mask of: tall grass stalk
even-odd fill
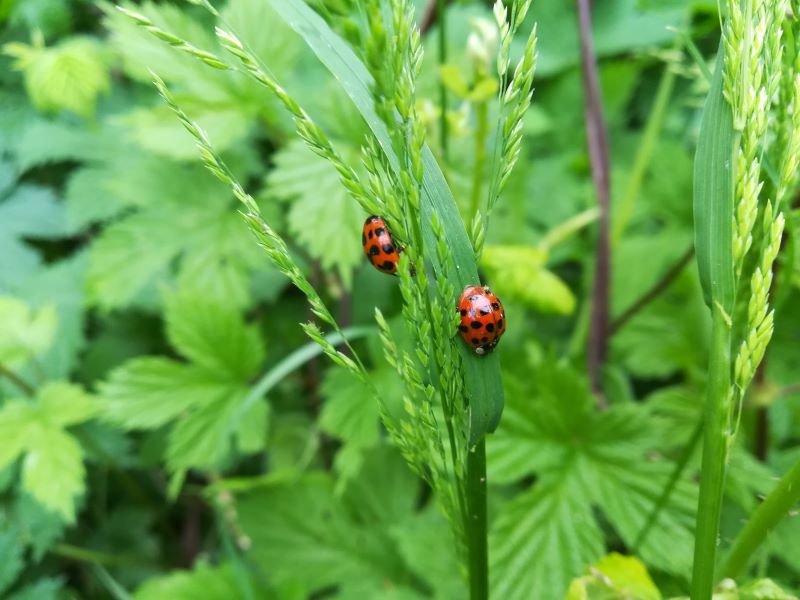
[[[399,348],[382,313],[375,313],[387,360],[396,370],[405,388],[405,416],[390,415],[375,392],[387,430],[410,466],[436,490],[445,513],[450,519],[469,572],[470,597],[476,600],[488,598],[485,433],[495,428],[503,401],[495,357],[475,358],[454,336],[459,318],[454,308],[460,285],[477,283],[474,248],[469,245],[462,223],[452,216],[458,212],[425,143],[423,122],[417,113],[415,88],[422,58],[422,47],[409,0],[392,0],[388,7],[375,0],[364,0],[359,4],[367,25],[364,37],[359,37],[367,69],[318,16],[302,3],[288,4],[272,0],[280,15],[300,30],[312,48],[325,47],[324,63],[341,78],[358,76],[345,87],[372,129],[363,145],[361,173],[341,159],[325,134],[227,25],[217,26],[217,38],[234,59],[235,67],[211,52],[196,47],[155,26],[145,15],[126,10],[122,11],[151,34],[216,69],[241,71],[272,91],[287,110],[307,147],[336,167],[342,185],[366,212],[384,215],[396,239],[404,245],[398,272],[403,305],[402,314],[414,345],[411,350]],[[203,131],[177,104],[164,82],[153,76],[160,93],[195,140],[203,162],[214,175],[229,185],[244,207],[242,215],[271,260],[307,297],[315,315],[335,331],[327,337],[313,324],[303,324],[303,329],[327,356],[371,387],[369,374],[322,300],[293,260],[280,236],[262,219],[258,205],[234,177]],[[534,46],[530,42],[503,97],[510,119],[503,128],[504,158],[500,180],[506,180],[520,150],[522,116],[530,100]],[[528,4],[523,1],[523,11],[514,4],[510,29],[518,29]],[[337,351],[332,340],[345,342],[350,355]],[[216,14],[212,6],[201,0],[196,1]]]
[[[713,316],[707,390],[704,413],[704,440],[691,592],[693,600],[710,600],[715,582],[718,536],[726,468],[730,446],[734,443],[742,402],[773,333],[773,313],[768,303],[772,279],[772,267],[780,247],[785,217],[775,208],[791,182],[783,170],[775,190],[765,186],[764,157],[773,151],[782,167],[796,162],[792,136],[768,135],[775,124],[772,106],[780,91],[783,68],[782,26],[789,4],[784,0],[730,0],[716,70],[705,109],[695,165],[695,219],[697,258],[706,301]],[[748,295],[737,304],[737,293]],[[793,99],[795,107],[800,100],[800,94]]]

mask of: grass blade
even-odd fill
[[[732,110],[723,97],[723,51],[720,47],[715,73],[705,107],[695,162],[694,185],[694,205],[696,253],[705,299],[712,312],[712,332],[704,413],[704,440],[695,542],[691,597],[695,600],[710,600],[712,594],[725,474],[728,438],[728,407],[731,400],[731,314],[734,302],[733,217],[733,149],[739,145],[733,130]]]
[[[713,309],[713,304],[718,303],[729,315],[732,311],[735,289],[733,259],[733,160],[734,136],[732,111],[722,93],[723,75],[722,47],[720,47],[716,68],[705,107],[695,159],[694,188],[695,243],[698,267],[706,304]]]
[[[395,169],[399,166],[385,125],[375,112],[371,92],[372,77],[353,51],[305,2],[296,0],[269,0],[275,10],[303,39],[340,84],[356,106]],[[456,291],[479,282],[474,252],[453,196],[430,149],[426,145],[423,151],[424,174],[422,199],[423,232],[426,248],[436,248],[436,241],[430,226],[431,214],[437,213],[442,224],[456,270],[447,274]],[[465,347],[459,344],[465,371],[465,381],[469,396],[470,414],[470,441],[473,445],[486,433],[494,431],[499,421],[503,406],[503,394],[499,363],[496,352],[484,357],[479,357]],[[428,256],[429,261],[438,262],[435,256]]]

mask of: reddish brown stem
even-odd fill
[[[591,384],[599,405],[602,409],[607,403],[602,390],[601,371],[606,358],[608,330],[611,262],[610,251],[610,160],[606,126],[604,118],[600,91],[597,61],[593,46],[589,0],[577,0],[579,24],[582,70],[585,99],[585,114],[588,149],[600,215],[598,223],[599,227],[596,249],[594,279],[591,302],[590,324],[587,348],[587,364]]]

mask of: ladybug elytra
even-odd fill
[[[478,355],[484,355],[492,351],[498,343],[506,328],[505,313],[501,302],[491,291],[488,287],[468,286],[463,290],[456,309],[460,315],[459,332],[467,344],[471,346]]]
[[[380,216],[372,215],[365,220],[362,235],[362,244],[365,254],[375,268],[387,274],[396,274],[400,249],[398,249],[384,220]]]

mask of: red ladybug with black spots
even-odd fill
[[[498,343],[506,328],[506,322],[504,310],[501,302],[491,291],[488,287],[468,286],[463,290],[456,309],[460,315],[459,332],[467,344],[471,346],[477,355],[484,355],[492,351]]]
[[[394,242],[384,219],[375,215],[371,215],[365,221],[362,234],[362,244],[365,254],[375,268],[387,274],[396,274],[400,251]]]

